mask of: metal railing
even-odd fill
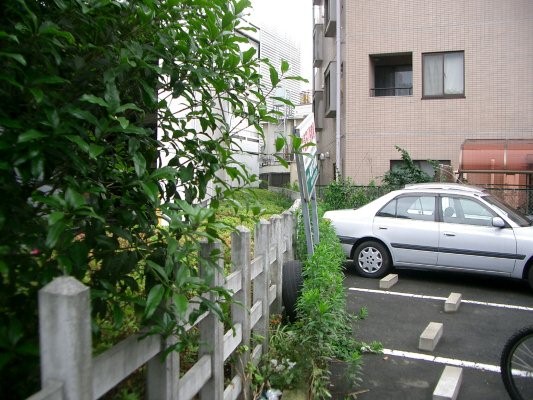
[[[373,97],[396,96],[411,96],[412,94],[412,87],[404,88],[406,87],[391,87],[389,88],[371,88],[370,91],[370,96]]]
[[[267,166],[271,166],[282,165],[277,157],[281,158],[290,163],[294,161],[294,153],[276,153],[272,154],[265,154],[260,156],[261,164],[262,167]]]

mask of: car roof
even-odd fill
[[[474,194],[485,194],[488,192],[484,189],[479,187],[457,183],[431,182],[429,183],[409,184],[405,186],[404,190],[410,191],[423,190],[434,190],[453,191],[466,192]]]

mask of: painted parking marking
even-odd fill
[[[383,349],[383,354],[410,359],[419,360],[460,367],[476,369],[482,371],[500,373],[501,371],[500,367],[496,365],[474,362],[450,358],[433,356],[425,354],[389,349]],[[525,377],[529,378],[533,377],[532,373],[530,371],[520,370],[513,370],[513,375],[521,377]]]
[[[387,349],[383,349],[383,354],[410,359],[426,361],[435,363],[448,365],[475,369],[483,371],[500,373],[500,367],[495,365],[481,363],[462,360],[443,357],[432,356],[426,354],[403,351],[399,350]]]
[[[394,296],[413,298],[435,300],[444,301],[448,298],[435,296],[421,295],[410,293],[406,293],[380,290],[359,288],[349,288],[350,291],[364,292],[369,293],[384,294]],[[486,302],[471,300],[461,300],[461,303],[465,303],[499,308],[510,309],[525,311],[529,311],[533,312],[533,307],[530,307],[514,305],[497,303]]]

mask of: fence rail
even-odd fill
[[[246,379],[244,369],[249,361],[257,364],[262,354],[268,351],[268,334],[270,313],[281,313],[282,263],[294,257],[292,244],[295,227],[293,214],[288,211],[281,216],[274,216],[257,224],[254,234],[254,258],[251,257],[251,232],[246,228],[240,226],[232,236],[231,249],[232,272],[226,277],[217,271],[212,282],[213,287],[223,285],[233,293],[234,304],[231,309],[233,328],[225,332],[221,321],[212,313],[205,313],[194,322],[200,333],[199,355],[196,363],[180,377],[179,353],[172,352],[163,358],[163,353],[175,338],[163,338],[157,335],[143,336],[139,334],[131,336],[96,357],[92,356],[90,305],[89,288],[72,277],[58,277],[39,291],[39,311],[41,362],[41,381],[42,389],[27,400],[53,400],[98,399],[142,366],[146,365],[147,384],[146,391],[148,400],[188,400],[198,395],[200,399],[213,400],[233,400],[239,398],[249,399],[251,392],[250,382]],[[233,354],[237,359],[232,367],[233,375],[228,379],[229,383],[225,388],[224,364]],[[220,248],[221,243],[204,243],[201,250],[205,254],[210,254],[214,247]],[[265,339],[250,350],[252,331]],[[219,259],[219,271],[223,270],[223,260]],[[192,305],[188,314],[194,311]]]

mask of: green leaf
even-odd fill
[[[256,53],[256,49],[252,47],[242,53],[242,62],[243,64],[247,64],[252,58]]]
[[[146,264],[150,267],[149,268],[153,270],[156,276],[158,276],[160,280],[164,282],[168,282],[168,275],[166,271],[163,267],[156,263],[151,260],[146,260]]]
[[[286,73],[289,69],[289,64],[286,60],[282,60],[281,63],[281,71],[282,73]]]
[[[156,169],[150,176],[151,178],[155,180],[159,180],[164,179],[171,180],[175,179],[176,174],[177,172],[175,168],[167,166],[168,167],[164,167]]]
[[[277,160],[283,167],[288,168],[289,164],[288,163],[283,157],[276,155],[273,156],[277,159]]]
[[[34,84],[60,84],[69,83],[69,81],[58,76],[44,76],[36,79],[31,82]]]
[[[135,170],[138,177],[142,177],[145,174],[146,170],[146,161],[143,155],[139,152],[135,152],[132,156],[133,161]]]
[[[141,112],[144,111],[136,105],[132,103],[126,103],[128,104],[124,104],[118,107],[115,112],[118,113],[125,112],[123,111],[129,110],[133,110]]]
[[[126,129],[129,125],[129,120],[124,117],[117,117],[116,119],[120,124],[123,129]]]
[[[15,60],[24,66],[28,65],[24,57],[20,54],[16,53],[12,53],[0,52],[0,56],[11,58]]]
[[[239,0],[235,5],[235,14],[237,15],[241,14],[244,9],[248,8],[251,6],[251,2],[248,0]]]
[[[70,114],[79,119],[84,120],[90,123],[95,126],[99,126],[99,123],[97,118],[92,114],[88,111],[76,108],[74,109],[70,109],[69,112]]]
[[[30,129],[21,134],[18,138],[18,143],[22,143],[32,141],[38,139],[40,139],[47,136],[45,134],[34,129]]]
[[[89,156],[93,159],[97,159],[97,157],[101,155],[105,150],[105,147],[103,146],[98,145],[94,144],[90,144],[89,147]]]
[[[276,152],[280,152],[282,150],[286,143],[286,139],[283,137],[277,137],[275,141],[275,144]]]
[[[8,33],[4,31],[0,31],[0,39],[7,39],[17,43],[19,43],[18,37],[17,36],[12,34],[8,34]]]
[[[163,285],[157,284],[150,289],[146,302],[145,310],[144,314],[145,318],[149,318],[153,315],[157,308],[160,304],[163,298],[165,293],[165,289]]]
[[[79,136],[69,135],[70,136],[66,136],[68,140],[78,145],[79,148],[83,151],[88,153],[90,148],[89,144],[85,141]]]
[[[294,107],[294,105],[291,100],[285,98],[274,96],[272,98],[289,106]]]
[[[300,76],[286,76],[285,79],[288,80],[292,80],[299,81],[307,83],[309,82],[308,80]]]
[[[270,78],[271,84],[273,88],[277,87],[280,81],[278,73],[274,67],[272,66],[269,67]]]
[[[152,182],[141,182],[140,184],[143,190],[143,191],[150,200],[154,203],[156,203],[158,199],[159,193],[158,187],[156,183]]]
[[[48,221],[49,225],[53,225],[55,224],[64,218],[64,213],[60,211],[55,211],[48,216]]]
[[[47,237],[45,243],[45,244],[48,248],[52,248],[55,247],[61,236],[65,230],[66,226],[66,223],[62,220],[61,220],[50,226],[48,230]]]
[[[85,198],[79,193],[70,187],[66,190],[65,197],[65,199],[68,205],[75,209],[80,207],[86,204]]]
[[[80,100],[85,101],[90,103],[99,105],[103,107],[108,108],[108,104],[103,98],[96,96],[87,94],[83,94]]]
[[[35,88],[31,88],[29,89],[33,96],[37,104],[41,103],[44,97],[44,93],[41,89]]]
[[[173,298],[174,304],[176,308],[176,311],[179,317],[182,318],[184,317],[187,311],[189,304],[189,302],[186,296],[182,294],[175,294]]]
[[[48,35],[57,36],[61,37],[65,39],[72,45],[75,41],[74,36],[69,32],[60,30],[58,26],[54,23],[50,21],[44,21],[39,28],[39,34],[43,34]]]
[[[109,106],[109,109],[112,114],[116,113],[116,111],[120,105],[120,101],[119,92],[117,87],[115,81],[110,81],[106,83],[106,88],[104,98]]]
[[[297,136],[292,136],[292,144],[294,151],[295,152],[299,152],[301,149],[302,138],[301,138]]]

